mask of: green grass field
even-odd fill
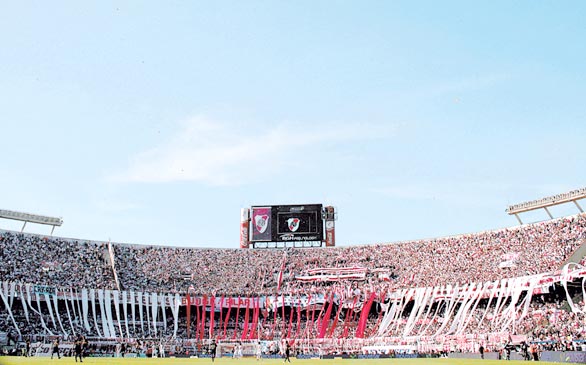
[[[336,359],[332,360],[299,360],[293,359],[291,364],[308,365],[356,365],[360,364],[373,365],[391,364],[406,365],[506,365],[514,365],[527,364],[527,361],[514,361],[482,360],[460,359],[387,359],[351,360],[347,359],[341,360]],[[170,358],[160,359],[142,359],[98,358],[85,358],[83,364],[132,365],[161,365],[166,364],[173,365],[194,364],[199,365],[212,364],[211,359],[174,359]],[[5,365],[40,364],[76,364],[73,358],[51,359],[47,357],[41,358],[0,357],[0,364]],[[258,361],[254,359],[244,359],[236,360],[229,358],[217,359],[214,364],[223,365],[279,365],[283,364],[282,360],[277,360],[273,359]],[[539,364],[559,364],[557,363],[539,362]]]

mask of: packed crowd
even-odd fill
[[[519,324],[518,331],[528,335],[529,340],[556,344],[571,343],[577,340],[586,340],[586,324],[584,314],[574,313],[564,307],[564,301],[534,301],[531,305],[530,315],[524,318]]]
[[[100,243],[18,233],[9,231],[0,231],[0,280],[63,287],[109,288],[114,290],[115,286],[112,268],[108,261],[106,244]]]
[[[282,252],[269,250],[262,251],[252,250],[179,248],[151,246],[125,245],[114,245],[114,253],[118,277],[123,288],[147,291],[184,292],[192,285],[196,294],[228,294],[249,296],[266,294],[271,289],[276,287],[276,276],[280,262],[283,256]]]
[[[181,290],[193,285],[197,293],[208,294],[213,292],[227,294],[275,294],[282,279],[281,288],[286,292],[335,290],[341,293],[351,287],[359,287],[363,290],[377,292],[407,287],[418,287],[488,281],[547,272],[558,269],[586,239],[586,215],[579,215],[520,227],[442,238],[390,244],[383,244],[322,249],[316,248],[290,249],[284,254],[279,250],[196,249],[115,245],[115,259],[121,284],[126,288],[142,290],[168,291]],[[369,273],[364,281],[346,280],[331,282],[302,282],[294,279],[311,268],[324,268],[346,267],[360,267],[369,269]],[[385,270],[391,274],[382,279],[379,270]]]
[[[184,248],[114,244],[110,251],[107,244],[0,231],[0,280],[60,287],[133,290],[146,292],[181,293],[216,296],[225,295],[249,297],[276,294],[335,294],[343,300],[357,299],[364,303],[371,293],[381,294],[403,288],[426,287],[447,284],[451,285],[489,281],[555,271],[586,241],[586,215],[583,214],[525,226],[443,238],[388,244],[317,249],[257,250]],[[561,308],[561,301],[557,297],[555,302],[532,302],[530,312],[512,331],[530,335],[532,339],[579,338],[584,334],[583,317]],[[320,324],[301,311],[302,321],[288,321],[280,316],[262,314],[259,335],[268,339],[298,335],[311,338],[318,336]],[[333,336],[352,337],[360,317],[348,307],[336,314],[337,308],[331,318],[342,323],[331,332]],[[366,272],[364,277],[348,279],[320,281],[318,268],[357,268]],[[129,326],[131,337],[145,338],[172,336],[172,313],[168,308],[166,328],[160,325],[157,334],[148,327]],[[15,319],[24,333],[48,333],[37,318],[27,322],[16,300],[13,309]],[[491,318],[483,315],[487,311],[481,305],[472,313],[468,331],[493,331]],[[436,319],[417,322],[411,332],[432,336],[440,328],[441,308],[435,308]],[[366,328],[366,336],[374,334],[381,319],[382,305],[378,302],[371,311]],[[240,317],[230,316],[226,337],[235,337],[242,331],[244,316],[241,309]],[[5,312],[0,312],[0,332],[11,333],[13,325]],[[187,338],[186,311],[181,309],[178,336]],[[97,333],[86,333],[81,323],[74,319],[71,323],[62,324],[91,337]],[[49,331],[60,333],[61,324],[45,320]],[[402,336],[401,318],[392,336]],[[306,280],[316,274],[316,280]],[[47,320],[49,313],[42,313]]]
[[[316,248],[276,250],[206,249],[114,244],[111,258],[106,244],[0,231],[0,280],[58,286],[113,289],[117,287],[114,277],[116,271],[121,289],[158,292],[186,292],[190,286],[195,294],[258,295],[274,294],[278,291],[292,293],[314,291],[329,291],[344,292],[357,289],[378,292],[408,287],[419,287],[489,281],[557,270],[586,239],[586,214],[546,222],[506,229],[450,237],[389,244],[327,248]],[[295,280],[314,268],[339,268],[356,267],[368,269],[368,274],[362,280],[312,281]]]

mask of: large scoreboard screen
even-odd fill
[[[323,241],[323,235],[322,204],[317,205],[284,205],[275,207],[276,219],[276,242],[287,241]]]
[[[264,241],[281,242],[308,241],[323,241],[323,227],[322,204],[311,204],[309,205],[289,205],[267,206],[255,206],[251,207],[251,223],[252,229],[251,242],[260,242]]]

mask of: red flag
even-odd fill
[[[229,302],[227,313],[225,317],[224,324],[224,326],[222,338],[226,338],[227,327],[229,318],[230,317],[233,299],[234,298],[228,298]]]
[[[200,315],[200,308],[197,304],[197,300],[195,303],[196,315],[196,325],[195,323],[196,329],[196,333],[195,338],[198,339],[199,339],[201,326],[200,323],[201,316]]]
[[[377,322],[373,328],[372,327],[371,335],[375,333],[378,329],[382,320],[382,316],[383,310],[381,309],[378,316]],[[383,304],[386,298],[386,288],[382,293],[379,299],[381,305]]]
[[[320,324],[316,329],[316,336],[320,334],[319,333],[321,327],[321,322],[322,314],[323,314],[326,307],[327,295],[328,294],[324,294],[324,303],[322,304],[322,308],[321,308],[316,321]],[[313,325],[314,327],[315,323],[312,318],[312,331],[313,329]]]
[[[277,318],[277,313],[278,309],[276,305],[277,301],[277,297],[275,296],[273,303],[274,304],[272,310],[273,308],[273,325],[271,331],[271,339],[273,338],[275,329],[276,328]]]
[[[333,293],[330,297],[329,304],[320,326],[318,338],[324,338],[326,332],[329,325],[329,321],[330,319],[333,306],[333,300],[334,298]]]
[[[281,263],[280,272],[279,271],[278,281],[277,292],[279,292],[281,287],[283,276],[283,274],[285,267],[287,256],[287,251],[284,251],[284,255]]]
[[[373,291],[370,295],[369,299],[367,300],[363,306],[360,317],[358,325],[355,336],[357,338],[363,338],[366,325],[368,319],[368,315],[373,302],[376,296],[376,295]]]
[[[207,297],[205,294],[203,297],[201,312],[202,317],[201,322],[200,340],[203,340],[203,338],[205,334],[205,327],[206,315]]]
[[[307,323],[308,320],[309,322],[310,314],[310,305],[312,297],[310,292],[310,294],[308,296],[307,302],[306,313],[306,324],[304,332],[304,337],[306,337],[309,330],[309,323]]]
[[[241,302],[241,298],[239,297],[238,299],[237,306],[236,321],[235,319],[236,326],[233,335],[232,339],[236,339],[237,333],[239,326],[238,322],[240,309]]]
[[[214,325],[215,313],[215,298],[213,295],[211,298],[210,321],[209,336],[209,338],[213,338]]]
[[[218,328],[218,336],[220,336],[222,331],[223,325],[222,321],[223,317],[222,315],[223,311],[224,299],[224,295],[222,295],[220,299],[219,305],[219,309]]]
[[[253,314],[253,319],[252,328],[249,332],[249,337],[247,338],[252,339],[257,338],[257,331],[259,319],[260,309],[260,298],[254,298],[253,301],[253,309],[254,307]]]
[[[291,329],[293,318],[294,311],[293,310],[293,306],[290,306],[290,314],[288,327],[287,332],[287,338],[290,338],[291,333]]]
[[[284,295],[281,295],[282,307],[282,326],[281,331],[282,335],[284,334],[285,330],[285,325],[286,327],[285,320],[285,306]]]
[[[302,298],[298,297],[297,314],[297,327],[295,335],[295,338],[298,338],[301,325],[300,326],[301,320],[301,299]]]
[[[189,340],[190,336],[190,326],[191,318],[190,320],[191,302],[191,296],[192,295],[188,294],[186,296],[186,307],[187,325],[187,337]]]
[[[343,306],[340,298],[339,306],[337,312],[335,316],[334,321],[327,335],[328,338],[331,338],[334,332],[339,320],[339,316],[343,307]]]
[[[246,339],[248,334],[249,320],[249,312],[250,298],[246,298],[246,307],[245,314],[244,325],[241,339]]]

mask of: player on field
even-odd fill
[[[31,346],[30,339],[31,338],[27,338],[25,346],[25,351],[26,357],[30,357],[31,356],[30,351]]]
[[[257,342],[255,351],[256,359],[257,361],[262,360],[262,348],[260,342],[261,341]]]
[[[237,349],[236,354],[237,359],[241,359],[243,356],[243,347],[241,343],[239,342],[236,348]]]
[[[215,360],[217,348],[217,345],[215,340],[212,340],[212,341],[209,348],[210,353],[212,361],[213,363]]]
[[[285,347],[284,354],[285,356],[284,361],[283,363],[287,362],[291,363],[290,356],[290,345],[288,341],[285,342]]]
[[[58,357],[58,359],[60,359],[59,348],[59,340],[58,338],[53,342],[52,347],[51,359],[53,359],[54,354],[56,353]]]
[[[82,355],[82,351],[83,341],[81,337],[78,337],[74,343],[75,358],[75,362],[77,362],[78,356],[81,363],[82,361],[83,363]]]

